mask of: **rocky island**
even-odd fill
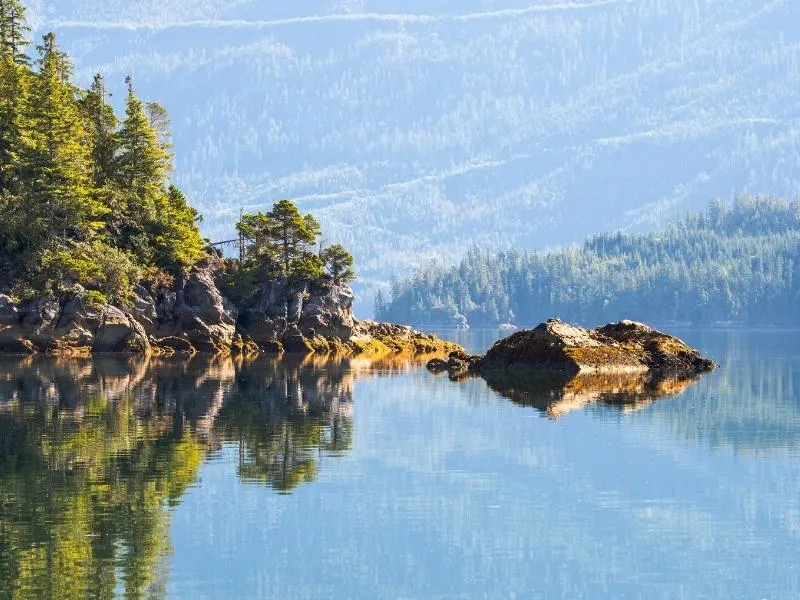
[[[716,364],[677,338],[658,331],[642,323],[623,321],[590,330],[553,319],[531,330],[524,330],[498,342],[483,356],[470,356],[459,351],[451,352],[447,360],[432,359],[427,368],[433,372],[448,372],[454,381],[469,376],[481,376],[496,392],[521,404],[533,405],[554,418],[590,403],[599,402],[629,407],[644,406],[655,399],[676,394],[695,381],[699,375],[716,369]]]
[[[590,330],[553,319],[531,330],[522,331],[496,343],[485,356],[476,361],[472,366],[477,373],[505,372],[512,375],[540,374],[571,377],[580,374],[637,374],[657,371],[682,377],[714,370],[715,364],[677,338],[658,331],[644,324],[632,321],[623,321]]]

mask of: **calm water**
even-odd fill
[[[685,337],[725,365],[718,372],[690,385],[641,392],[600,393],[587,387],[499,395],[478,379],[455,384],[410,364],[296,361],[244,363],[198,359],[187,362],[8,360],[0,361],[0,598],[168,597],[173,598],[798,598],[800,590],[800,337],[796,333],[685,333]],[[488,345],[493,334],[469,334],[460,340],[478,351]]]

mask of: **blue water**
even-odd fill
[[[674,396],[623,406],[603,402],[576,404],[572,410],[546,412],[505,399],[478,379],[455,383],[410,364],[324,363],[199,363],[181,367],[150,364],[130,379],[134,366],[30,366],[5,369],[0,420],[4,437],[33,446],[42,439],[65,444],[65,420],[52,417],[89,401],[99,379],[111,390],[119,378],[129,376],[124,392],[98,410],[100,421],[118,423],[103,412],[124,401],[139,423],[123,448],[65,469],[92,471],[83,488],[58,472],[65,453],[43,443],[29,453],[47,460],[0,463],[0,483],[11,481],[21,493],[4,494],[0,512],[0,570],[8,597],[54,597],[54,554],[52,540],[71,528],[77,545],[106,535],[117,550],[90,550],[99,573],[74,583],[80,591],[103,596],[97,582],[111,577],[106,594],[182,598],[797,598],[800,590],[800,346],[795,332],[681,332],[723,367]],[[103,515],[118,515],[131,500],[113,505],[117,487],[138,499],[155,489],[156,508],[141,509],[154,524],[134,542],[133,526],[101,535],[91,530]],[[58,518],[60,506],[47,496],[60,485],[76,497],[86,497],[90,524],[78,526],[79,517]],[[36,495],[49,518],[29,516],[15,502]],[[459,334],[475,350],[490,343],[492,334]],[[41,550],[30,577],[20,567],[31,548]],[[188,440],[196,447],[197,467],[185,469]],[[103,436],[108,447],[122,428],[117,423]],[[31,407],[50,405],[49,422]]]

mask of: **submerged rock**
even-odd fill
[[[540,325],[532,330],[524,330],[496,343],[485,356],[472,365],[473,371],[482,374],[500,371],[513,374],[533,374],[573,376],[584,373],[641,373],[651,371],[661,371],[679,375],[689,375],[713,370],[717,365],[677,338],[660,332],[644,324],[631,321],[624,321],[590,330],[554,319]]]

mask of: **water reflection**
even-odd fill
[[[487,376],[487,383],[494,391],[520,405],[533,407],[551,419],[557,419],[577,410],[581,410],[590,405],[599,404],[614,407],[623,412],[632,412],[648,406],[657,400],[680,394],[697,381],[698,377],[684,378],[666,377],[653,374],[613,375],[585,374],[563,379],[512,376],[503,373]]]
[[[31,358],[0,362],[0,579],[13,597],[106,598],[123,591],[127,597],[155,597],[163,595],[166,559],[170,554],[168,510],[195,480],[203,458],[229,441],[238,444],[240,478],[287,492],[315,477],[320,455],[345,453],[352,445],[351,405],[356,371],[346,362],[329,363],[321,370],[311,362],[238,362],[202,358],[186,362],[152,362],[110,358],[83,361]]]
[[[665,404],[657,404],[641,415],[642,419],[674,439],[710,448],[720,453],[756,456],[778,456],[800,455],[800,338],[793,332],[762,332],[758,334],[744,332],[704,333],[701,343],[710,348],[723,367],[711,375],[704,377],[685,394]],[[596,410],[602,419],[616,418],[606,411]]]
[[[0,360],[0,598],[174,597],[510,597],[524,593],[528,597],[796,597],[799,538],[800,341],[765,336],[737,341],[724,336],[690,341],[719,359],[724,368],[698,382],[624,378],[581,378],[552,387],[533,382],[491,381],[502,400],[477,378],[455,384],[407,363],[355,361],[240,362],[199,358],[185,362],[145,362],[106,358],[90,361]],[[536,414],[556,419],[578,408],[586,412],[553,423]],[[325,470],[324,482],[307,485]]]

